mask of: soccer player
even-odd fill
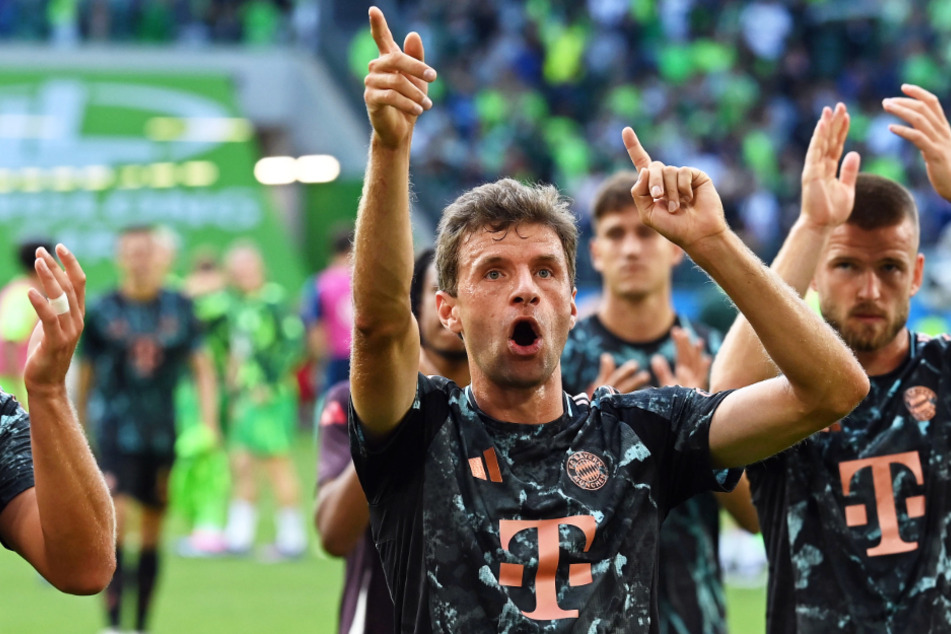
[[[93,430],[101,466],[114,498],[117,518],[116,572],[105,594],[109,627],[118,630],[125,573],[123,569],[124,539],[129,506],[136,502],[141,508],[140,547],[136,580],[137,592],[136,629],[144,631],[158,573],[161,530],[166,509],[169,472],[174,461],[175,429],[173,393],[181,374],[190,368],[197,386],[203,420],[213,437],[218,438],[216,381],[210,357],[203,346],[200,328],[190,300],[181,294],[162,287],[168,269],[156,244],[155,230],[147,225],[127,228],[117,238],[117,260],[120,276],[119,287],[101,298],[88,312],[82,345],[78,405],[79,414]]]
[[[791,449],[748,469],[755,503],[760,514],[769,560],[767,623],[769,632],[841,632],[949,631],[951,620],[947,554],[951,548],[951,521],[948,408],[951,397],[951,339],[946,335],[931,339],[906,328],[910,300],[922,283],[924,257],[919,251],[919,220],[914,199],[904,187],[883,177],[859,173],[860,158],[854,151],[846,155],[836,177],[849,126],[847,109],[842,104],[823,110],[805,158],[801,212],[772,268],[802,295],[811,284],[818,294],[822,315],[845,339],[870,377],[872,390],[851,414]],[[906,120],[911,126],[891,125],[891,130],[920,148],[933,187],[946,199],[951,201],[951,128],[935,95],[907,83],[901,88],[907,96],[885,100],[885,110]],[[777,374],[743,318],[734,323],[714,364],[712,381],[715,388],[740,386]]]
[[[64,266],[62,270],[45,247],[35,250],[35,268],[42,290],[52,301],[48,301],[36,288],[26,292],[41,324],[34,330],[23,375],[31,410],[29,416],[11,395],[0,392],[0,539],[6,547],[17,552],[57,589],[74,594],[93,594],[103,590],[114,571],[115,514],[107,488],[67,396],[66,374],[83,327],[85,275],[73,254],[60,244],[55,250]]]
[[[366,179],[357,221],[353,286],[354,316],[350,429],[353,461],[370,505],[373,538],[381,554],[401,631],[656,631],[655,575],[659,527],[668,510],[701,490],[731,488],[742,473],[736,467],[770,456],[845,415],[868,391],[867,379],[855,359],[827,325],[755,257],[727,227],[719,198],[709,178],[697,169],[668,167],[651,160],[629,127],[621,135],[641,178],[632,193],[643,221],[680,246],[719,283],[751,321],[784,375],[734,392],[711,395],[688,388],[661,388],[620,395],[610,388],[599,388],[591,401],[570,399],[562,389],[560,355],[577,312],[573,285],[577,229],[567,204],[551,186],[527,187],[507,178],[466,192],[444,210],[437,237],[438,310],[442,323],[465,341],[472,381],[465,390],[446,380],[418,374],[419,333],[407,301],[413,266],[409,207],[409,156],[415,118],[432,105],[425,92],[436,72],[424,62],[420,36],[409,33],[402,49],[395,43],[380,10],[370,8],[371,31],[380,51],[366,78],[365,100],[373,129]]]
[[[672,270],[683,260],[683,250],[642,222],[630,193],[639,176],[633,171],[625,171],[608,178],[597,191],[592,208],[593,237],[590,243],[591,262],[602,278],[602,294],[596,312],[575,325],[570,333],[561,359],[563,388],[570,394],[587,393],[590,398],[598,386],[609,385],[624,393],[647,386],[676,385],[706,389],[711,358],[719,346],[721,335],[677,314],[672,303]],[[742,487],[731,493],[702,492],[672,510],[661,527],[658,590],[660,628],[661,632],[726,632],[725,601],[719,558],[720,499],[742,527],[758,533],[758,523],[745,480]]]
[[[351,460],[347,427],[347,411],[350,395],[349,382],[341,382],[329,390],[320,418],[320,449],[318,461],[318,488],[315,522],[323,546],[331,555],[347,558],[338,632],[342,634],[381,634],[395,632],[393,607],[378,554],[369,531],[369,509]],[[436,312],[435,295],[437,288],[433,248],[422,250],[415,260],[410,293],[411,309],[419,324],[420,336],[419,371],[424,374],[434,374],[445,377],[463,387],[469,383],[469,371],[463,343],[455,334],[443,327]]]
[[[263,259],[257,247],[244,242],[231,248],[224,259],[237,298],[229,319],[230,339],[229,386],[232,408],[229,431],[229,446],[233,472],[234,490],[225,534],[230,552],[241,554],[248,553],[254,544],[257,521],[257,500],[256,467],[266,471],[277,505],[275,520],[276,530],[275,541],[266,556],[277,559],[296,558],[304,554],[307,546],[304,517],[300,509],[300,484],[291,456],[297,420],[295,390],[292,369],[303,350],[304,328],[297,315],[288,308],[285,289],[267,280]]]

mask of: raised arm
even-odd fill
[[[35,485],[12,500],[0,515],[0,535],[58,589],[75,594],[92,594],[100,591],[111,579],[115,566],[115,517],[111,498],[67,396],[65,377],[83,326],[85,276],[74,256],[60,245],[56,251],[65,266],[65,273],[45,249],[38,250],[36,269],[48,297],[66,296],[69,306],[67,312],[61,314],[36,290],[29,290],[29,298],[41,321],[34,333],[24,375],[29,401],[31,438]]]
[[[951,201],[951,129],[942,107],[937,97],[929,91],[912,84],[902,84],[902,90],[908,97],[887,98],[883,102],[883,106],[886,111],[906,121],[911,126],[889,125],[890,131],[913,143],[920,150],[925,163],[929,179],[936,192],[946,200]]]
[[[868,392],[868,380],[857,360],[831,329],[776,274],[767,269],[726,224],[720,199],[708,176],[695,168],[674,168],[654,161],[642,170],[632,193],[642,221],[681,247],[721,286],[748,320],[767,351],[784,375],[743,388],[727,396],[715,412],[710,429],[710,449],[714,465],[724,467],[745,465],[770,456],[821,429],[848,413]],[[625,144],[636,167],[650,159],[629,127],[624,130]]]
[[[802,176],[802,202],[800,216],[790,231],[771,268],[775,273],[801,296],[806,293],[831,232],[848,218],[853,205],[860,158],[856,152],[850,152],[839,167],[849,126],[849,115],[841,102],[835,109],[825,108],[815,128],[806,156]],[[716,391],[748,385],[777,375],[779,372],[746,318],[741,312],[726,336],[713,364],[710,387]]]
[[[425,64],[423,46],[418,34],[412,32],[406,37],[403,50],[395,43],[381,11],[373,6],[369,13],[371,30],[381,55],[370,63],[366,80],[365,101],[373,130],[364,187],[356,224],[353,273],[354,333],[352,345],[351,380],[353,405],[368,433],[379,437],[392,431],[414,400],[420,344],[417,325],[411,312],[409,300],[413,266],[413,248],[409,212],[409,165],[412,134],[417,116],[432,105],[427,95],[428,82],[435,79],[435,72]]]

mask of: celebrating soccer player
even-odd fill
[[[562,388],[559,356],[576,317],[574,274],[577,232],[571,211],[552,186],[527,187],[507,178],[466,192],[444,210],[437,239],[438,309],[442,323],[465,341],[472,381],[468,388],[418,374],[419,332],[408,303],[413,257],[409,210],[409,156],[415,119],[432,105],[426,89],[436,72],[425,63],[420,36],[409,33],[401,49],[394,41],[381,12],[372,7],[369,22],[381,55],[370,64],[365,96],[373,134],[355,241],[351,443],[354,462],[369,502],[374,540],[381,554],[401,632],[520,631],[531,627],[552,631],[647,632],[657,627],[654,582],[660,524],[669,509],[699,491],[732,487],[742,472],[734,468],[772,455],[847,414],[866,394],[869,381],[852,355],[829,328],[728,229],[713,182],[699,170],[653,163],[630,128],[622,136],[640,176],[632,193],[643,222],[680,246],[726,290],[749,320],[785,375],[734,392],[712,395],[693,389],[674,387],[623,394],[600,387],[591,400],[568,398]]]

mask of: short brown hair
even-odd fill
[[[453,296],[457,294],[459,248],[463,238],[484,227],[493,232],[503,232],[522,223],[536,223],[550,227],[556,232],[564,249],[570,282],[574,286],[578,235],[575,217],[571,210],[568,199],[562,197],[556,188],[550,185],[525,185],[509,178],[475,187],[462,195],[444,209],[437,231],[436,252],[437,275],[439,288]]]
[[[856,184],[854,205],[847,222],[864,230],[872,230],[899,224],[907,219],[911,219],[917,235],[919,225],[917,208],[913,197],[907,189],[893,180],[875,174],[859,173]]]
[[[634,201],[631,192],[638,178],[638,173],[631,170],[619,172],[608,178],[603,182],[596,193],[592,207],[591,221],[592,229],[596,228],[598,222],[607,214],[617,212],[634,205]]]

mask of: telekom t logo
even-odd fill
[[[907,542],[902,539],[899,530],[891,465],[900,465],[910,470],[919,485],[923,484],[922,469],[918,452],[913,451],[904,453],[843,462],[839,465],[843,491],[847,497],[850,492],[851,479],[859,471],[868,467],[872,469],[877,515],[882,537],[878,545],[867,550],[867,555],[871,557],[914,551],[918,546],[918,542]],[[845,506],[845,520],[849,527],[866,525],[868,521],[866,504]],[[925,512],[925,495],[916,495],[905,499],[908,518],[922,517]]]
[[[579,515],[570,517],[542,520],[500,520],[500,539],[502,548],[508,550],[512,538],[522,530],[537,529],[538,543],[538,568],[535,579],[536,608],[531,612],[522,612],[525,616],[537,620],[549,620],[579,617],[579,610],[563,610],[557,603],[556,573],[558,566],[560,551],[559,527],[563,525],[573,526],[581,530],[585,537],[584,552],[589,550],[596,532],[596,521],[593,516]],[[500,563],[499,578],[500,585],[519,587],[524,585],[523,575],[524,565],[504,563]],[[578,586],[592,583],[591,565],[587,563],[571,563],[569,567],[569,586]]]

